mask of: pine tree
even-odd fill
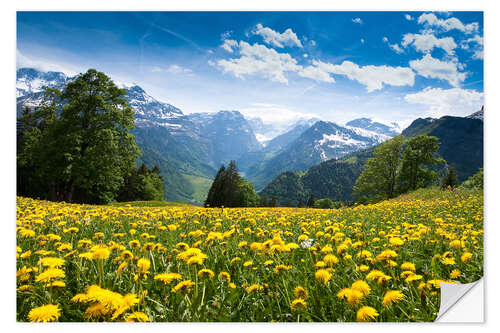
[[[223,189],[223,182],[226,171],[225,167],[223,164],[218,171],[210,188],[205,201],[204,204],[205,207],[219,207],[223,205],[224,199],[223,194],[224,196]]]

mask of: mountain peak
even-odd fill
[[[484,121],[484,104],[479,111],[475,112],[465,118],[478,119]]]
[[[346,126],[351,127],[359,128],[365,130],[388,136],[394,136],[400,134],[400,127],[396,123],[392,123],[389,125],[378,122],[366,117],[361,117],[363,118],[358,118],[350,121],[346,123]]]

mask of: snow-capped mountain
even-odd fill
[[[392,137],[397,135],[401,133],[401,129],[398,124],[394,122],[389,124],[385,124],[378,122],[374,121],[369,118],[359,118],[350,121],[346,123],[346,127],[363,129],[368,131],[377,133],[383,135],[387,137]]]
[[[16,89],[17,97],[20,97],[35,93],[41,92],[43,87],[47,86],[51,88],[59,88],[63,86],[71,80],[64,73],[58,72],[42,72],[32,68],[21,68],[17,70]]]
[[[331,122],[323,121],[319,121],[303,132],[299,137],[289,144],[282,150],[277,152],[275,156],[249,169],[248,176],[258,189],[263,187],[278,174],[285,171],[303,171],[316,164],[332,159],[338,159],[350,153],[376,145],[390,138],[390,136],[380,134],[359,128],[344,126]]]
[[[466,117],[469,118],[474,119],[478,119],[482,121],[484,121],[484,106],[482,106],[480,110]]]
[[[183,115],[182,111],[176,107],[166,103],[160,102],[148,94],[138,85],[134,85],[134,86],[124,88],[127,92],[126,98],[130,106],[134,109],[136,118],[141,119],[159,121],[166,121]]]

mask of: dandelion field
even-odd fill
[[[426,189],[377,204],[330,210],[298,208],[232,208],[168,207],[94,206],[47,202],[17,197],[17,321],[291,321],[433,321],[439,310],[440,282],[465,283],[476,281],[483,276],[483,194],[479,191]]]

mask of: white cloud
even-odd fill
[[[169,66],[166,71],[170,73],[178,74],[185,73],[185,74],[192,73],[192,71],[191,69],[182,67],[178,65],[174,64],[174,65]]]
[[[271,29],[272,28],[264,27],[260,23],[256,25],[256,29],[253,33],[261,36],[267,44],[272,45],[276,47],[281,48],[288,46],[292,47],[295,46],[302,48],[303,47],[301,42],[291,28],[286,29],[283,33],[280,33]]]
[[[183,67],[176,64],[173,64],[166,68],[164,68],[157,66],[152,67],[151,71],[155,73],[163,73],[165,72],[173,74],[185,74],[190,75],[192,74],[192,70],[188,68]]]
[[[233,53],[233,48],[237,46],[238,44],[238,42],[234,40],[232,40],[226,39],[222,45],[221,46],[222,48],[231,53]]]
[[[320,82],[324,82],[331,83],[335,82],[334,78],[330,76],[329,68],[328,64],[318,61],[314,60],[312,66],[308,66],[299,71],[298,74],[299,76],[311,79]]]
[[[426,53],[432,51],[434,47],[443,49],[448,55],[454,55],[454,50],[457,46],[457,45],[452,37],[437,38],[437,37],[430,33],[418,34],[406,33],[403,37],[401,44],[405,47],[411,44],[415,47],[416,50]]]
[[[353,21],[352,22],[360,24],[363,24],[363,22],[361,18],[355,18],[351,20]]]
[[[52,71],[57,72],[61,72],[69,76],[73,76],[85,70],[82,68],[77,68],[72,65],[67,65],[60,62],[55,63],[52,61],[40,58],[36,58],[22,54],[19,50],[16,50],[16,67],[21,68],[25,67],[32,68],[45,72]]]
[[[400,54],[404,52],[404,51],[397,43],[395,44],[389,44],[390,48],[394,50],[396,53]]]
[[[456,87],[460,85],[460,83],[464,81],[466,77],[466,73],[459,72],[458,63],[456,58],[449,62],[433,58],[430,54],[426,54],[422,59],[418,60],[414,60],[410,61],[410,67],[414,69],[417,73],[417,74],[427,78],[435,78],[444,80],[448,81],[451,85]]]
[[[350,61],[344,61],[341,65],[336,65],[319,61],[316,61],[312,63],[323,71],[334,74],[347,76],[350,80],[354,80],[366,86],[368,92],[381,89],[383,88],[383,84],[395,86],[403,86],[407,85],[412,86],[414,83],[414,79],[415,73],[410,68],[400,67],[393,67],[384,65],[380,66],[369,65],[365,66],[360,66]]]
[[[360,40],[363,45],[365,42],[365,41],[362,37],[361,40]]]
[[[411,15],[407,14],[405,14],[405,16],[406,20],[410,20],[409,21],[413,20],[413,17]]]
[[[484,57],[484,41],[483,37],[479,36],[480,35],[475,35],[475,36],[466,40],[462,41],[461,46],[462,49],[472,51],[473,53],[472,57],[475,59],[483,59]]]
[[[390,44],[388,38],[384,36],[383,39],[382,37],[383,42],[387,43],[390,48],[394,51],[399,54],[403,53],[404,51],[397,43],[393,44]]]
[[[446,115],[466,116],[480,109],[480,108],[484,103],[484,94],[478,91],[458,88],[445,89],[429,87],[419,92],[405,95],[405,99],[408,103],[415,104],[419,104],[428,106],[428,116],[439,117]]]
[[[238,46],[241,57],[226,60],[224,59],[218,60],[216,64],[225,73],[231,73],[238,78],[242,78],[246,75],[250,75],[259,74],[274,81],[287,84],[288,80],[285,76],[285,72],[290,71],[297,71],[301,69],[296,60],[286,53],[279,53],[273,49],[256,43],[252,45],[244,41],[240,41]]]
[[[223,32],[221,35],[221,40],[225,40],[229,38],[232,35],[233,31],[231,30],[230,30]]]
[[[316,114],[295,111],[285,106],[277,104],[261,103],[254,103],[252,105],[238,109],[246,118],[260,118],[266,124],[273,124],[277,132],[270,136],[274,136],[284,131],[299,120],[304,119],[319,118]]]
[[[316,41],[312,40],[309,41],[311,42],[309,42],[311,46],[316,46],[317,45]]]
[[[460,20],[454,17],[449,18],[445,20],[437,18],[436,14],[430,13],[423,13],[418,19],[418,24],[425,24],[431,26],[437,27],[445,31],[449,31],[455,29],[459,30],[466,33],[472,33],[477,32],[479,28],[479,24],[476,22],[464,25]]]
[[[482,59],[480,60],[484,59],[484,51],[482,50],[476,50],[475,52],[474,50],[473,58],[478,59]]]
[[[303,56],[304,58],[308,58],[308,54],[304,53]]]

